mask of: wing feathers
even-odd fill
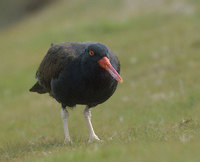
[[[75,53],[73,49],[72,50],[71,45],[70,43],[66,43],[65,45],[62,44],[52,45],[48,51],[46,55],[42,61],[40,65],[36,74],[36,76],[41,86],[42,86],[50,92],[51,88],[50,84],[52,79],[54,78],[58,78],[61,71],[66,65],[70,61],[72,61],[75,57]]]

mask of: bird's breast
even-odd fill
[[[94,106],[103,102],[107,100],[114,92],[117,86],[117,81],[112,78],[108,72],[103,69],[84,70],[75,68],[69,71],[67,71],[60,76],[60,78],[53,82],[53,93],[55,97],[58,101],[67,105],[72,105],[81,104]]]

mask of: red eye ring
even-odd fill
[[[89,53],[90,56],[93,56],[94,55],[94,51],[90,50]]]

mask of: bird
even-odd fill
[[[72,108],[78,105],[87,105],[83,112],[89,131],[89,142],[96,141],[100,141],[100,138],[96,134],[93,128],[91,120],[91,111],[90,109],[104,102],[110,98],[113,94],[117,88],[118,82],[122,83],[124,81],[120,75],[120,63],[117,57],[105,44],[96,42],[62,42],[64,43],[51,44],[51,46],[42,60],[36,73],[36,82],[29,91],[32,92],[36,92],[40,94],[49,93],[50,96],[54,98],[57,102],[61,104],[61,116],[63,120],[64,128],[64,132],[65,138],[64,143],[72,143],[71,138],[69,132],[68,125],[68,121],[69,115],[68,108]]]

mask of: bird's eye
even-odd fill
[[[93,56],[94,55],[94,51],[90,50],[89,53],[90,56]]]

